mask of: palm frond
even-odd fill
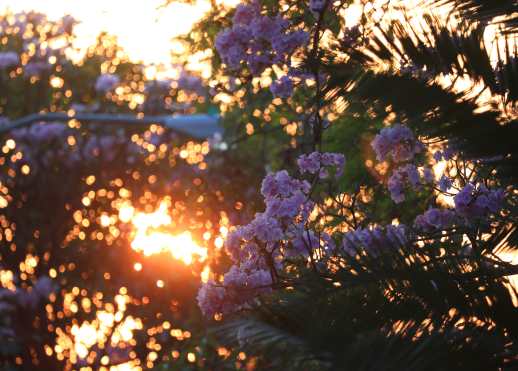
[[[512,33],[518,31],[518,2],[515,0],[427,0],[433,6],[443,6],[448,5],[463,18],[472,21],[476,21],[484,23],[492,23],[501,24],[504,32]]]
[[[295,288],[264,299],[253,317],[233,320],[214,330],[219,339],[252,355],[260,355],[264,362],[259,369],[306,369],[323,370],[348,369],[367,371],[380,370],[448,370],[452,368],[463,370],[497,370],[511,360],[517,349],[517,330],[509,292],[504,285],[504,271],[487,267],[475,256],[470,258],[449,254],[447,259],[439,259],[425,264],[408,258],[419,251],[411,247],[386,246],[387,252],[377,257],[350,261],[353,270],[345,269],[330,281],[305,271]]]
[[[431,138],[446,139],[462,150],[467,160],[491,160],[491,166],[499,168],[499,178],[512,182],[518,179],[518,150],[514,139],[518,134],[518,120],[511,120],[505,125],[501,125],[501,114],[499,110],[488,109],[482,112],[477,104],[460,93],[451,92],[438,84],[426,82],[411,76],[395,74],[388,72],[375,73],[371,71],[363,72],[353,65],[346,63],[323,67],[333,76],[327,84],[326,95],[328,101],[360,102],[365,106],[374,107],[373,112],[385,116],[387,107],[413,127],[421,135]]]
[[[213,328],[211,332],[224,344],[232,347],[236,347],[250,355],[261,355],[262,362],[266,363],[260,368],[288,369],[297,370],[311,365],[312,369],[326,369],[330,362],[325,360],[325,357],[314,354],[313,350],[300,338],[290,333],[281,327],[273,326],[256,318],[242,318],[228,321],[223,325]]]
[[[448,22],[432,15],[424,15],[422,19],[403,22],[395,19],[385,26],[378,25],[369,37],[370,43],[361,51],[352,55],[353,59],[362,54],[362,60],[369,59],[371,63],[394,65],[393,70],[403,70],[411,67],[422,77],[434,79],[440,75],[451,74],[457,77],[469,78],[474,83],[482,82],[490,90],[493,95],[501,95],[513,88],[518,82],[514,69],[513,50],[516,46],[509,37],[501,37],[505,42],[496,43],[503,49],[498,55],[501,66],[511,63],[508,69],[499,68],[498,72],[506,76],[499,76],[493,67],[491,59],[491,51],[492,45],[487,45],[484,38],[485,28],[481,24],[471,25],[464,23],[458,24],[454,27],[448,26]],[[516,94],[509,94],[507,100],[513,100]]]

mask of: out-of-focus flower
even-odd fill
[[[24,74],[28,77],[39,76],[43,74],[44,72],[48,71],[53,67],[48,62],[44,61],[32,61],[28,63],[27,63],[24,68]]]
[[[309,4],[309,8],[312,13],[316,16],[322,12],[325,8],[326,4],[326,0],[310,0]]]
[[[97,79],[95,84],[95,88],[97,92],[104,93],[115,89],[120,83],[120,79],[117,75],[113,74],[101,74]]]
[[[0,52],[0,69],[4,69],[15,66],[19,63],[19,57],[17,53],[7,51],[9,52]]]
[[[290,97],[293,93],[293,83],[291,79],[287,76],[282,76],[281,78],[275,81],[271,84],[270,89],[274,97],[285,98],[286,98]]]
[[[451,188],[453,183],[451,179],[448,177],[444,175],[439,179],[438,186],[439,188],[442,192],[446,192]]]
[[[182,71],[179,77],[177,82],[178,84],[178,88],[183,90],[189,93],[195,93],[199,95],[205,94],[205,90],[202,79],[198,76],[189,73],[185,71]]]
[[[344,31],[344,35],[342,40],[342,44],[346,50],[355,47],[358,43],[362,35],[359,27],[358,25],[348,28]]]

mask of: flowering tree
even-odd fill
[[[493,370],[517,367],[516,289],[507,278],[518,271],[504,254],[516,251],[515,133],[516,65],[511,38],[514,27],[503,6],[482,6],[486,18],[475,17],[467,1],[453,13],[463,20],[455,26],[440,17],[422,16],[418,33],[413,22],[389,17],[403,14],[388,2],[360,3],[361,16],[355,24],[349,22],[350,1],[243,1],[234,10],[214,1],[212,11],[183,40],[195,52],[207,50],[213,73],[206,90],[200,78],[183,72],[175,81],[144,81],[143,66],[128,62],[111,38],[104,34],[79,63],[69,59],[59,45],[71,45],[73,21],[69,18],[53,23],[34,13],[5,18],[2,25],[8,35],[0,48],[2,122],[38,111],[97,112],[155,114],[204,111],[211,104],[219,105],[226,130],[225,137],[197,144],[154,124],[147,128],[109,127],[102,123],[86,125],[72,118],[67,124],[43,123],[4,134],[0,160],[1,256],[0,327],[6,341],[0,360],[5,367],[49,369],[116,366],[175,369],[326,369]],[[142,262],[142,254],[128,248],[134,232],[123,210],[151,212],[163,204],[172,209],[168,227],[176,233],[188,229],[198,241],[207,240],[208,264],[164,264],[164,253]],[[500,34],[498,61],[493,62],[482,35],[495,22],[501,22],[507,34]],[[210,267],[209,280],[199,288],[203,268]],[[454,82],[463,77],[470,88],[459,89]],[[479,83],[483,90],[472,96]],[[218,244],[226,237],[225,250]]]
[[[37,13],[6,14],[0,20],[3,36],[0,54],[1,93],[0,222],[1,330],[4,343],[0,348],[0,364],[5,368],[53,370],[80,367],[100,368],[109,366],[148,367],[174,348],[188,365],[187,352],[196,351],[191,336],[197,329],[198,311],[192,311],[202,271],[209,262],[221,253],[215,246],[229,222],[238,223],[243,195],[238,191],[254,184],[251,177],[241,170],[238,177],[231,157],[219,156],[217,139],[194,140],[156,124],[147,126],[112,125],[102,122],[81,122],[75,114],[89,112],[159,115],[207,111],[207,89],[200,77],[183,69],[176,79],[147,81],[144,77],[144,66],[130,62],[111,36],[100,35],[97,42],[78,60],[72,58],[73,20],[69,18],[54,22]],[[189,266],[171,258],[167,251],[148,258],[131,246],[137,232],[131,215],[151,214],[162,205],[167,206],[168,223],[150,229],[174,235],[188,231],[196,242],[211,248],[204,260],[194,255]],[[29,126],[6,130],[12,122],[22,116],[41,112],[67,112],[71,118],[66,122],[36,122]],[[228,180],[245,175],[246,184]],[[164,246],[138,246],[158,250]]]
[[[224,322],[214,330],[224,342],[248,354],[251,367],[275,369],[451,369],[497,369],[515,366],[516,338],[514,288],[509,286],[506,277],[517,273],[517,267],[501,258],[501,251],[515,250],[515,194],[512,186],[514,172],[508,170],[515,160],[516,152],[504,136],[517,130],[511,124],[497,125],[497,114],[509,118],[504,104],[490,113],[477,113],[478,98],[459,100],[466,92],[455,92],[438,78],[459,74],[491,85],[500,72],[506,74],[494,99],[514,105],[507,72],[514,60],[503,56],[499,67],[492,68],[484,44],[479,44],[476,56],[466,48],[476,31],[452,27],[430,18],[429,29],[411,39],[400,22],[381,22],[366,10],[359,26],[346,27],[342,12],[349,4],[341,1],[280,2],[254,1],[238,5],[225,19],[213,15],[207,18],[223,26],[213,39],[221,60],[215,60],[217,85],[225,91],[237,84],[240,94],[233,109],[246,114],[248,104],[255,106],[260,95],[268,116],[281,116],[269,123],[284,126],[290,119],[278,98],[300,114],[290,144],[294,150],[284,164],[293,170],[269,173],[261,183],[265,209],[230,234],[225,245],[233,263],[226,273],[207,282],[197,294],[201,311],[209,318]],[[362,186],[356,186],[357,162],[346,162],[350,148],[337,144],[333,137],[353,134],[351,127],[360,118],[374,122],[378,132],[368,140],[362,160],[372,177]],[[449,42],[457,44],[456,55],[466,59],[464,64],[448,65],[448,59],[420,59],[424,54],[441,56]],[[503,141],[485,145],[476,136],[489,131]],[[367,122],[363,131],[357,131],[355,150],[373,128]],[[393,70],[382,70],[381,62],[393,63]],[[253,125],[247,123],[246,134],[254,134]],[[380,214],[372,204],[385,204]],[[390,30],[400,37],[401,45],[395,41]],[[482,74],[480,64],[491,67]],[[324,152],[328,147],[343,153]],[[201,23],[199,32],[207,32]]]

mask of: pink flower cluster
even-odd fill
[[[474,185],[476,184],[467,183],[461,191],[454,196],[455,209],[458,215],[468,219],[474,219],[484,217],[491,213],[496,213],[500,211],[502,207],[504,199],[504,191],[501,189],[489,189],[483,184]]]
[[[1,304],[0,311],[7,312],[15,310],[18,306],[26,310],[34,310],[43,302],[47,300],[49,296],[55,289],[55,285],[49,277],[40,277],[30,289],[17,288],[13,291],[6,289],[0,289],[0,302]]]
[[[432,232],[442,230],[451,226],[452,226],[456,219],[456,215],[454,211],[447,209],[429,208],[424,214],[417,216],[414,223],[417,229],[424,232]]]
[[[409,161],[413,159],[415,155],[423,151],[424,147],[421,142],[418,141],[410,128],[399,124],[398,124],[382,129],[374,139],[371,144],[376,153],[378,161],[384,161],[390,158],[396,163],[399,163]]]
[[[426,183],[431,184],[434,179],[432,170],[427,167],[422,168],[421,172],[413,162],[417,154],[421,153],[425,147],[415,136],[411,129],[400,124],[397,124],[381,130],[371,143],[374,150],[379,161],[386,161],[390,160],[399,165],[392,173],[388,181],[388,187],[392,200],[397,203],[402,203],[405,199],[405,191],[408,187],[417,188]]]
[[[255,2],[251,4],[241,4],[237,6],[233,21],[233,26],[220,32],[216,39],[216,48],[224,63],[232,70],[237,70],[245,63],[254,77],[260,75],[265,69],[274,65],[290,65],[290,58],[297,49],[307,44],[309,37],[304,30],[288,31],[289,22],[281,17],[271,17],[261,15],[259,3]],[[281,90],[286,92],[286,85]]]
[[[114,90],[120,83],[120,79],[117,75],[113,74],[101,74],[97,79],[95,85],[95,89],[97,92],[104,93]]]
[[[318,174],[321,179],[327,178],[329,175],[328,169],[332,167],[337,177],[341,176],[343,173],[345,162],[345,157],[343,154],[335,153],[326,153],[314,152],[310,154],[300,156],[297,162],[301,173]]]
[[[23,178],[30,178],[37,175],[40,170],[44,172],[48,169],[52,168],[55,163],[59,162],[63,165],[63,169],[73,169],[80,164],[85,166],[100,161],[112,162],[119,157],[130,163],[143,150],[133,142],[127,142],[127,136],[122,132],[99,135],[81,135],[77,130],[71,129],[61,123],[45,123],[35,124],[28,128],[16,129],[11,133],[17,144],[17,149],[23,153],[22,160],[14,162],[15,167],[20,167],[26,164],[30,166],[30,174]],[[76,144],[72,147],[68,142],[68,137],[73,137]]]
[[[234,264],[221,283],[209,282],[201,288],[198,297],[198,302],[203,313],[210,316],[216,313],[226,313],[250,306],[257,295],[268,292],[289,259],[307,259],[317,251],[321,257],[336,247],[331,235],[321,232],[317,233],[309,229],[309,217],[316,204],[310,199],[311,186],[307,181],[293,178],[284,170],[266,176],[262,183],[261,192],[264,197],[266,207],[264,213],[257,213],[252,221],[230,233],[226,242],[226,248]],[[300,156],[301,170],[321,174],[324,167],[336,166],[338,172],[343,167],[344,159],[341,154],[315,152],[307,156]]]
[[[4,69],[9,68],[15,66],[19,63],[19,57],[17,53],[9,51],[5,52],[0,52],[0,69]]]
[[[416,154],[423,151],[424,145],[416,139],[412,131],[407,127],[400,125],[395,125],[382,130],[371,143],[380,161],[391,159],[399,165],[390,176],[387,186],[393,201],[399,203],[405,201],[405,191],[409,186],[415,189],[420,187],[424,184],[432,185],[442,192],[447,192],[453,185],[453,180],[443,175],[436,184],[432,170],[426,167],[419,170],[414,162]],[[432,208],[416,218],[414,224],[419,231],[430,232],[447,228],[458,222],[462,219],[467,222],[497,213],[502,209],[504,200],[504,191],[500,189],[489,189],[483,183],[468,183],[454,196],[455,210]],[[447,160],[453,157],[453,151],[449,148],[443,151],[436,151],[433,156],[436,161]]]

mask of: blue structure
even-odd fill
[[[196,139],[205,139],[223,131],[219,124],[219,117],[206,114],[182,115],[146,116],[140,116],[125,114],[80,113],[72,115],[65,113],[42,113],[40,114],[32,114],[11,122],[8,124],[0,127],[0,134],[6,133],[18,128],[29,126],[36,122],[67,122],[74,119],[79,121],[83,124],[94,123],[102,123],[120,125],[145,126],[153,124],[158,124],[170,129],[180,134]]]

